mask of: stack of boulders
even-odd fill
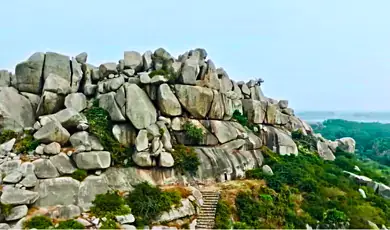
[[[11,130],[18,132],[29,131],[40,144],[35,150],[28,153],[18,153],[13,150],[14,140],[3,144],[0,160],[0,169],[4,176],[1,203],[15,205],[15,220],[26,216],[26,206],[51,207],[61,205],[59,213],[77,214],[83,211],[88,211],[95,196],[110,189],[130,190],[135,183],[146,180],[153,184],[164,184],[187,180],[185,176],[176,174],[173,167],[175,163],[172,154],[175,143],[194,147],[201,161],[197,174],[192,181],[205,182],[223,181],[243,177],[246,170],[263,166],[263,158],[260,149],[264,145],[281,155],[298,154],[298,149],[291,137],[291,131],[299,129],[306,135],[313,135],[311,127],[294,115],[293,109],[289,108],[287,100],[277,100],[264,96],[261,89],[262,79],[239,82],[232,80],[224,69],[216,67],[204,49],[194,49],[175,58],[162,47],[153,52],[149,51],[142,54],[135,51],[125,51],[122,59],[117,62],[104,63],[97,67],[87,63],[87,53],[82,53],[73,58],[53,52],[36,53],[15,67],[15,74],[0,70],[0,131]],[[103,147],[98,138],[89,132],[89,122],[82,112],[96,104],[108,112],[113,123],[111,132],[117,141],[124,147],[134,148],[135,152],[128,158],[137,165],[129,168],[113,167],[112,155]],[[196,143],[187,136],[183,125],[188,122],[203,131],[203,139]],[[250,129],[237,122],[233,117],[235,110],[245,115],[254,126]],[[69,176],[78,169],[88,170],[89,176],[81,182]],[[335,145],[323,139],[318,146],[326,151]]]

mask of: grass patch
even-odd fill
[[[71,219],[69,220],[59,222],[59,225],[55,228],[58,229],[85,229],[84,225],[83,225],[75,220]]]
[[[187,137],[195,142],[199,144],[203,139],[204,137],[204,133],[202,128],[199,128],[197,127],[189,121],[187,121],[183,126],[184,132],[185,130],[186,137]]]
[[[35,216],[30,219],[24,222],[24,228],[29,229],[46,229],[53,228],[54,226],[51,219],[49,217],[43,216]]]
[[[18,134],[11,130],[3,130],[2,132],[1,130],[0,137],[0,144],[4,143],[14,138],[17,138]]]
[[[5,215],[6,216],[8,216],[11,212],[11,210],[13,206],[9,204],[6,204],[0,203],[1,213]]]
[[[93,206],[91,209],[91,213],[92,213],[98,217],[112,217],[118,215],[125,215],[130,214],[130,208],[126,205],[125,201],[126,200],[117,193],[119,192],[113,191],[108,191],[107,193],[103,194],[99,194],[96,196],[94,201],[92,202]]]
[[[72,178],[77,180],[79,181],[83,181],[88,175],[87,171],[82,169],[78,169],[72,173],[71,176]]]

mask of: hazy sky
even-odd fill
[[[73,56],[85,50],[89,55],[89,62],[96,65],[106,61],[116,61],[122,58],[124,50],[145,51],[163,47],[175,55],[197,47],[205,48],[216,65],[225,69],[233,80],[246,80],[256,77],[262,77],[265,81],[262,87],[266,96],[278,99],[289,99],[291,107],[297,110],[390,110],[390,0],[364,0],[245,0],[236,1],[206,0],[188,1],[178,0],[150,1],[114,0],[6,0],[1,2],[0,25],[0,68],[14,70],[14,66],[36,51],[54,51]]]

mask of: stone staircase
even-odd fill
[[[216,207],[220,197],[220,193],[217,191],[202,190],[201,192],[203,196],[203,205],[201,206],[200,213],[198,216],[197,221],[196,229],[213,229],[215,224]]]

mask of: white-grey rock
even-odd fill
[[[23,92],[27,92],[36,94],[40,94],[42,89],[43,82],[42,81],[42,73],[45,56],[44,53],[37,52],[30,56],[28,60],[24,62],[17,64],[15,70],[15,80],[16,80],[14,85],[19,91]]]
[[[44,153],[48,154],[53,155],[60,153],[61,149],[61,145],[60,144],[56,142],[53,142],[49,144],[44,147]]]
[[[364,200],[365,199],[367,198],[365,191],[363,189],[359,188],[358,190]]]
[[[42,179],[49,178],[54,178],[59,176],[60,175],[57,170],[56,168],[49,159],[39,159],[32,162],[34,164],[35,168],[34,172],[38,178],[44,178]]]
[[[109,92],[111,93],[108,93],[100,95],[99,102],[99,107],[103,108],[104,109],[110,114],[110,118],[114,121],[125,121],[126,119],[122,113],[121,111],[121,107],[119,107],[115,99],[115,95],[117,95],[113,92]]]
[[[34,174],[35,167],[33,163],[29,162],[23,162],[20,167],[19,170],[19,172],[21,172],[23,176],[28,176],[26,175]]]
[[[121,225],[121,229],[128,230],[136,230],[137,229],[134,225],[130,225],[124,224],[125,225]]]
[[[174,160],[171,154],[167,152],[161,152],[160,156],[160,160],[159,162],[161,167],[173,167],[174,165]]]
[[[207,88],[196,86],[179,85],[175,85],[176,94],[180,102],[187,111],[191,113],[195,118],[205,118],[210,109],[213,99],[213,91]]]
[[[284,109],[288,108],[288,100],[280,100],[278,103],[278,104],[281,109]]]
[[[36,147],[35,152],[35,153],[40,155],[44,154],[44,145],[40,145]]]
[[[171,116],[177,116],[181,115],[182,111],[181,105],[180,105],[179,101],[174,94],[168,84],[161,84],[158,89],[157,97],[158,103],[160,110],[164,115]]]
[[[115,216],[116,220],[121,224],[126,224],[135,222],[135,219],[133,215],[131,214],[126,214],[128,215],[123,215]]]
[[[164,78],[166,77],[162,75],[155,75],[157,76],[153,76],[151,79],[150,83],[153,84],[158,84],[156,85],[168,82],[168,79]]]
[[[71,93],[65,97],[65,101],[64,104],[66,108],[72,108],[78,112],[80,112],[86,108],[87,106],[87,101],[86,96],[82,93]]]
[[[106,77],[110,74],[116,74],[117,72],[117,64],[115,63],[104,63],[99,66],[99,79],[102,79]]]
[[[86,118],[83,114],[78,112],[72,108],[68,108],[58,112],[53,116],[56,120],[60,122],[63,127],[67,129],[71,129],[78,128],[76,127],[80,124],[88,124],[88,122]]]
[[[85,227],[89,227],[93,225],[92,223],[80,217],[76,219],[76,221],[83,225]]]
[[[42,127],[39,121],[36,121],[33,126],[34,129],[37,130],[41,128]]]
[[[58,154],[58,155],[50,157],[50,160],[52,163],[56,168],[61,175],[68,174],[72,174],[77,169],[72,163],[69,157],[64,153],[63,153]]]
[[[148,147],[148,134],[147,130],[140,130],[136,138],[135,143],[137,151],[141,152],[142,151],[147,149]]]
[[[78,206],[74,205],[70,204],[72,205],[66,205],[60,206],[58,210],[59,212],[59,218],[66,219],[71,219],[80,216],[81,212],[80,208]]]
[[[32,127],[35,121],[35,111],[33,111],[31,104],[28,99],[18,93],[17,89],[10,87],[0,88],[0,113],[2,118],[0,120],[0,128],[17,131],[21,131],[27,127]]]
[[[149,153],[147,152],[137,152],[132,155],[132,160],[133,158],[134,163],[141,167],[147,167],[154,166],[155,164],[155,162],[153,162]]]
[[[28,211],[28,207],[25,205],[19,205],[21,206],[16,206],[11,209],[10,214],[5,217],[5,220],[8,221],[13,221],[18,220],[26,216]]]
[[[117,141],[119,142],[126,147],[128,147],[132,146],[135,142],[136,136],[137,136],[135,128],[130,124],[126,123],[127,124],[115,124],[113,127],[113,128],[112,132]]]
[[[198,64],[198,60],[192,58],[185,60],[185,61],[181,70],[180,78],[179,79],[181,83],[189,85],[195,85],[197,77],[200,71],[199,65]]]
[[[218,139],[221,144],[222,142],[222,144],[232,140],[236,139],[238,135],[238,133],[235,127],[229,122],[222,121],[216,120],[211,120],[210,122],[212,131]]]
[[[0,152],[2,152],[2,151],[6,153],[11,152],[13,148],[16,141],[16,138],[12,138],[12,139],[5,142],[0,145]]]
[[[151,78],[150,78],[148,73],[144,72],[140,73],[139,74],[139,78],[141,83],[144,84],[149,84],[151,82]]]
[[[36,113],[39,116],[51,114],[58,112],[63,106],[64,102],[64,96],[52,92],[46,91],[45,91],[41,97],[37,108]]]
[[[87,170],[96,169],[101,169],[108,168],[111,164],[111,159],[110,152],[104,151],[92,151],[90,152],[84,152],[78,153],[73,155],[73,158],[76,163],[78,168]]]
[[[126,107],[126,115],[137,129],[143,129],[156,122],[157,116],[156,110],[153,104],[149,98],[143,90],[134,84],[130,84],[125,87],[127,100]]]
[[[85,131],[79,131],[81,132],[74,133],[69,139],[69,140],[73,147],[84,146],[89,152],[91,149],[91,144],[89,141],[89,133]]]
[[[3,192],[0,199],[2,204],[19,205],[27,204],[31,204],[33,203],[39,198],[40,194],[36,192],[26,190],[11,188],[4,189],[3,187]]]
[[[84,131],[88,129],[89,127],[89,125],[84,123],[81,123],[77,125],[77,130]]]
[[[142,55],[143,63],[143,70],[146,71],[147,71],[152,68],[153,61],[152,58],[152,53],[151,51],[147,51]]]
[[[265,175],[272,176],[273,174],[273,172],[270,166],[266,165],[263,165],[262,168],[262,170]]]
[[[0,229],[2,230],[6,230],[10,229],[10,226],[6,223],[0,223]],[[136,230],[135,228],[134,230]]]
[[[11,79],[12,73],[11,73],[6,70],[0,70],[0,87],[9,87],[11,84]]]
[[[81,64],[85,64],[87,62],[88,54],[85,52],[81,52],[83,53],[78,54],[76,57],[77,62]]]
[[[183,199],[181,200],[182,206],[180,207],[171,209],[169,212],[165,212],[160,215],[157,219],[158,222],[168,222],[177,219],[182,218],[196,214],[196,211],[194,207],[191,202],[187,199]]]
[[[54,93],[61,95],[66,95],[70,93],[71,92],[71,88],[70,83],[69,81],[55,74],[49,74],[45,81],[45,83],[43,87],[43,91],[46,91]]]
[[[128,77],[130,78],[134,76],[135,72],[135,70],[131,69],[126,69],[123,71],[123,75],[124,74]]]
[[[77,203],[77,198],[79,190],[80,182],[70,177],[58,177],[60,178],[45,179],[40,181],[39,185],[34,188],[34,191],[39,193],[40,196],[34,205],[38,206],[43,207],[59,205],[68,205]]]
[[[38,184],[38,180],[36,176],[34,175],[36,174],[30,174],[26,176],[20,183],[22,185],[27,188],[34,187]]]
[[[143,59],[140,53],[139,53],[135,51],[125,51],[124,54],[124,64],[125,68],[128,68],[133,69],[136,71],[138,71],[143,68]]]
[[[21,165],[21,160],[9,160],[0,165],[0,170],[3,174],[7,175],[15,171],[18,171]]]
[[[62,127],[60,123],[55,121],[51,121],[45,125],[40,129],[33,135],[35,139],[43,143],[48,143],[57,142],[61,144],[65,144],[68,140],[70,136],[69,132],[63,127]]]
[[[66,80],[70,83],[71,81],[71,70],[70,61],[69,57],[64,55],[52,52],[46,52],[45,61],[44,63],[43,76],[46,81],[47,79],[50,74],[54,74]]]
[[[90,134],[89,137],[89,141],[91,145],[91,149],[94,151],[103,151],[104,149],[104,148],[97,137],[93,135]]]
[[[13,171],[13,172],[9,174],[3,178],[3,182],[16,184],[17,183],[22,179],[22,173],[18,171]]]

